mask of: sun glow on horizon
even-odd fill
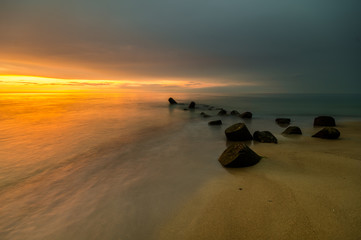
[[[172,80],[167,79],[165,80],[102,80],[76,79],[67,79],[37,76],[15,75],[0,75],[0,92],[64,92],[73,91],[77,92],[90,91],[107,91],[136,90],[134,91],[178,88],[179,89],[192,89],[227,86],[230,84],[224,83],[215,83],[203,81],[185,80],[176,79]]]

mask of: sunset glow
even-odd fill
[[[338,1],[240,0],[211,1],[127,0],[70,0],[0,0],[0,240],[22,240],[57,239],[64,240],[115,239],[147,240],[254,239],[359,239],[361,235],[361,150],[360,146],[361,132],[361,0]]]
[[[154,80],[150,81],[144,80],[100,80],[78,79],[69,79],[53,78],[37,76],[11,75],[0,75],[0,92],[48,92],[89,91],[106,91],[137,90],[158,90],[164,88],[168,89],[173,88],[181,89],[188,88],[193,89],[217,87],[227,86],[227,83],[214,83],[202,81],[174,80]],[[250,84],[246,83],[242,84],[246,86]]]

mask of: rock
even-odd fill
[[[225,130],[225,134],[228,140],[233,141],[243,141],[252,140],[253,138],[248,129],[244,123],[238,123],[229,127]]]
[[[241,118],[252,118],[252,113],[250,112],[245,112],[239,115]]]
[[[291,121],[291,119],[289,118],[276,118],[275,120],[277,124],[282,125],[289,125]]]
[[[190,103],[188,108],[191,109],[195,109],[195,104],[196,106],[195,102],[191,101],[193,102]]]
[[[334,118],[329,116],[319,116],[314,119],[314,124],[312,125],[317,126],[328,126],[333,127],[331,126],[336,126],[336,124]]]
[[[247,145],[243,144],[233,144],[227,148],[221,155],[218,160],[224,167],[244,167],[251,166],[256,164],[260,161],[261,157],[251,150]]]
[[[296,126],[291,126],[287,128],[282,134],[289,134],[302,135],[302,132],[300,128]]]
[[[287,118],[276,118],[275,120],[277,124],[281,127],[285,127],[284,128],[289,126],[291,121],[291,119]]]
[[[216,120],[208,122],[208,125],[222,125],[222,121],[220,120]]]
[[[170,104],[177,104],[177,103],[174,99],[170,97],[168,100]]]
[[[227,115],[227,111],[226,111],[223,109],[221,109],[218,113],[217,115],[222,116]]]
[[[312,136],[313,137],[327,139],[335,139],[339,138],[340,134],[340,132],[335,128],[331,127],[327,127],[325,128],[324,128]]]
[[[259,142],[266,143],[276,143],[278,142],[277,139],[271,132],[267,131],[255,131],[253,135],[253,139]]]
[[[201,112],[200,115],[205,118],[211,117],[211,116],[203,112]]]
[[[232,110],[230,114],[233,116],[239,116],[240,114],[238,111],[234,110],[233,111]]]

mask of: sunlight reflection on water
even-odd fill
[[[0,101],[0,133],[0,216],[0,239],[7,239],[59,239],[106,239],[121,238],[144,239],[150,235],[157,225],[169,215],[176,204],[207,175],[215,172],[211,171],[191,173],[191,169],[200,169],[205,156],[209,156],[210,152],[202,154],[196,151],[199,146],[194,145],[194,140],[199,138],[198,134],[193,135],[196,126],[187,129],[185,123],[191,115],[178,110],[174,111],[168,107],[166,95],[152,95],[114,94],[110,95],[62,94],[2,94]],[[213,161],[207,168],[218,165]],[[207,134],[200,132],[204,138]]]
[[[167,101],[169,94],[60,94],[0,94],[0,239],[148,239],[176,210],[204,180],[225,172],[219,165],[217,159],[226,147],[224,129],[233,123],[244,121],[252,132],[256,130],[270,130],[280,139],[283,129],[274,123],[274,118],[279,112],[291,109],[289,104],[279,105],[281,101],[277,98],[273,103],[266,98],[214,97],[193,94],[173,94],[176,100],[187,103],[191,100],[220,107],[224,106],[231,110],[247,111],[247,106],[255,110],[254,119],[246,121],[235,117],[218,117],[215,110],[211,111],[205,110],[183,111],[187,104],[170,108]],[[312,116],[303,116],[304,109],[297,109],[288,113],[295,124],[307,128],[312,127]],[[221,118],[225,125],[218,127],[209,127],[207,121]],[[200,118],[200,111],[205,111],[215,117],[207,118]],[[303,101],[301,97],[295,106],[302,106]],[[313,112],[321,111],[314,106]],[[334,110],[331,104],[328,109]]]

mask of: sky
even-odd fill
[[[181,91],[185,90],[211,92],[279,92],[302,93],[361,93],[361,0],[338,1],[322,0],[224,0],[220,1],[210,0],[96,0],[0,0],[0,86],[4,91],[34,89],[38,86],[45,88],[70,89],[95,88],[116,88],[132,89],[141,88],[168,91]]]

